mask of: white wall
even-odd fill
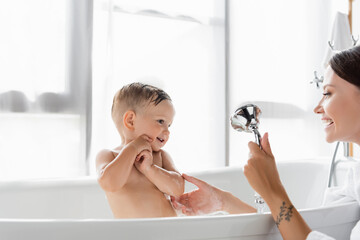
[[[254,2],[250,1],[236,1],[230,1],[230,109],[234,110],[243,102],[252,101],[258,102],[263,111],[263,116],[259,128],[261,133],[268,132],[272,149],[278,161],[289,159],[318,157],[323,156],[330,160],[334,149],[334,144],[329,144],[325,141],[320,116],[316,116],[312,111],[321,97],[321,90],[310,84],[315,69],[321,76],[324,70],[322,64],[327,47],[333,20],[336,10],[345,7],[336,1],[320,0],[297,1],[275,0],[269,1],[263,0]],[[248,154],[247,141],[254,141],[254,136],[246,133],[238,133],[230,128],[230,165],[241,165],[245,163]],[[354,25],[354,32],[358,32],[358,26]],[[260,102],[273,102],[265,104]]]

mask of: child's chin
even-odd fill
[[[158,152],[162,149],[161,148],[152,146],[153,153],[154,152]]]

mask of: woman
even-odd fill
[[[341,141],[352,142],[360,145],[360,45],[351,49],[336,54],[331,60],[325,74],[325,79],[323,83],[323,97],[314,110],[315,113],[321,115],[325,130],[327,142]],[[292,239],[310,240],[319,239],[326,240],[334,239],[319,232],[312,231],[292,204],[281,182],[269,142],[267,132],[261,140],[262,150],[253,141],[248,144],[250,151],[249,159],[244,168],[244,173],[252,188],[261,195],[269,207],[283,239]],[[255,212],[255,209],[238,199],[230,193],[223,191],[195,178],[183,174],[186,180],[196,185],[200,188],[192,192],[186,193],[179,198],[172,198],[174,207],[181,210],[188,215],[194,215],[200,213],[207,213],[220,210],[235,213]],[[344,189],[335,191],[330,190],[327,194],[327,202],[343,198],[349,200],[357,200],[360,204],[360,164],[348,174],[348,184]],[[358,223],[352,231],[351,240],[360,237],[360,223]]]

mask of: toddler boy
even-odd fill
[[[121,145],[112,150],[105,149],[99,152],[96,159],[96,166],[98,174],[98,181],[106,196],[115,218],[131,218],[164,217],[177,216],[167,196],[180,196],[184,191],[184,180],[181,175],[176,169],[169,154],[161,149],[167,143],[170,134],[169,128],[173,121],[175,111],[169,95],[162,90],[158,88],[140,83],[133,83],[123,87],[114,96],[112,108],[112,118],[121,137]]]

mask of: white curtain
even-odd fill
[[[114,93],[124,85],[136,81],[152,84],[164,89],[172,97],[176,112],[174,122],[170,129],[171,137],[164,149],[168,151],[173,158],[176,166],[181,170],[214,168],[225,165],[225,76],[224,1],[215,0],[211,1],[203,0],[189,1],[154,1],[95,1],[94,18],[94,45],[93,62],[94,66],[93,95],[93,135],[91,159],[94,161],[97,152],[102,148],[113,148],[121,144],[119,136],[110,117],[110,110]],[[93,162],[91,170],[95,169]]]
[[[91,96],[86,93],[91,92],[91,38],[92,2],[85,0],[77,1],[69,0],[65,1],[49,0],[21,0],[17,1],[1,1],[0,6],[0,28],[2,32],[0,40],[0,62],[1,66],[0,77],[0,179],[37,178],[80,176],[86,174],[86,160],[90,133],[86,131],[90,124],[88,116]]]
[[[171,131],[171,137],[165,149],[173,156],[176,166],[182,171],[213,168],[225,165],[228,120],[231,113],[243,101],[255,101],[264,109],[259,132],[269,131],[271,143],[278,160],[330,155],[333,147],[325,142],[319,118],[312,113],[312,109],[319,99],[321,91],[309,84],[315,70],[322,74],[322,62],[327,46],[334,16],[337,11],[347,12],[347,0],[288,1],[281,0],[253,2],[243,1],[230,1],[229,13],[230,33],[228,83],[225,72],[225,0],[190,0],[176,1],[154,0],[94,0],[94,10],[92,0],[21,0],[0,2],[0,27],[2,33],[0,47],[0,179],[58,177],[73,177],[95,173],[94,161],[97,152],[103,148],[112,148],[120,144],[120,139],[110,117],[111,102],[115,91],[125,84],[135,81],[141,81],[159,86],[169,93],[173,100],[177,112]],[[243,164],[247,157],[247,141],[253,140],[252,134],[240,134],[228,128],[230,139],[230,165]],[[360,1],[353,1],[353,33],[356,38],[360,32],[359,24]],[[229,99],[230,113],[225,99]]]

